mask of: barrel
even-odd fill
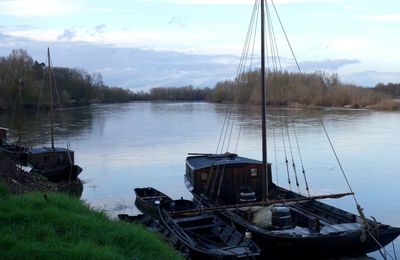
[[[290,229],[291,227],[291,215],[290,210],[288,207],[284,206],[274,206],[272,209],[272,213],[271,222],[272,226],[279,229]]]

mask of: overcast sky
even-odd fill
[[[247,30],[254,2],[252,0],[101,0],[0,0],[0,56],[7,56],[14,48],[24,48],[35,59],[41,62],[45,61],[47,45],[51,48],[53,64],[57,66],[82,68],[89,72],[101,72],[105,84],[139,90],[157,86],[177,86],[188,85],[213,87],[216,82],[234,77]],[[400,82],[400,1],[396,0],[375,1],[369,0],[275,0],[276,6],[302,70],[307,71],[321,70],[338,73],[342,81],[367,86],[373,86],[379,82]],[[278,50],[283,60],[289,60],[290,54],[288,47],[284,46]],[[288,63],[285,69],[295,69]],[[283,34],[277,31],[278,36]]]

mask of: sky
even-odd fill
[[[136,91],[161,86],[177,86],[192,85],[196,87],[212,87],[218,82],[235,77],[255,0],[42,0],[0,0],[0,56],[7,57],[13,49],[22,48],[34,59],[44,63],[47,54],[46,49],[50,47],[54,66],[78,68],[91,73],[100,72],[106,85],[128,88]],[[369,0],[274,0],[275,5],[301,69],[305,72],[324,71],[330,73],[337,73],[343,82],[366,86],[374,86],[378,83],[400,82],[400,0],[375,1]],[[277,23],[274,30],[279,44],[279,55],[284,62],[283,69],[296,71],[290,51]]]

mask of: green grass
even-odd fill
[[[140,225],[109,220],[104,213],[93,210],[78,199],[61,194],[51,193],[47,194],[48,201],[44,199],[43,193],[29,193],[18,195],[8,194],[4,186],[0,184],[0,251],[1,259],[131,259],[174,259],[181,258],[179,254],[159,239],[157,235],[148,231]]]

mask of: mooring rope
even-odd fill
[[[367,229],[368,234],[371,236],[374,241],[375,242],[376,242],[379,247],[381,247],[381,249],[379,249],[379,251],[383,258],[386,260],[388,256],[391,259],[396,259],[388,252],[387,251],[380,243],[370,231],[370,230]],[[383,252],[383,254],[381,251],[382,248]]]
[[[394,244],[394,241],[392,241],[391,245],[392,243],[392,246],[395,259],[396,260],[397,260],[397,256],[396,251]]]

